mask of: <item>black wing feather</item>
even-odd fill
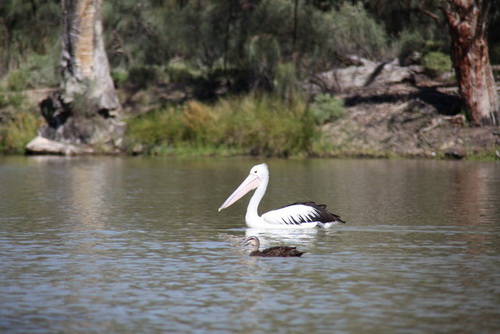
[[[309,206],[315,209],[317,215],[316,219],[321,222],[324,223],[333,222],[344,223],[346,222],[341,219],[341,217],[328,211],[326,208],[327,206],[323,204],[317,204],[312,201],[308,201],[310,202],[297,202],[286,206],[300,205],[304,205]],[[294,220],[294,224],[299,224],[302,222]]]

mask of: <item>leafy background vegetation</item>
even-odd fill
[[[356,55],[376,60],[385,60],[397,57],[403,62],[414,52],[419,52],[427,69],[436,75],[450,68],[449,38],[445,24],[426,14],[420,9],[421,1],[281,0],[219,0],[205,1],[183,0],[105,0],[102,5],[106,47],[115,84],[120,89],[147,90],[157,86],[172,84],[179,85],[200,102],[180,100],[181,104],[161,103],[150,112],[129,120],[128,151],[141,147],[147,152],[160,154],[205,147],[209,154],[243,153],[285,155],[308,151],[317,136],[315,127],[342,116],[342,104],[329,96],[307,97],[301,92],[300,82],[311,74],[344,65],[345,55]],[[24,90],[59,86],[58,64],[60,49],[60,0],[3,0],[0,4],[0,83],[2,110],[0,114],[0,150],[7,152],[22,150],[23,145],[13,143],[31,137],[20,133],[29,132],[34,136],[39,125],[35,108],[29,108],[22,102]],[[492,5],[489,28],[491,61],[500,62],[500,18],[500,9]],[[439,0],[426,1],[427,8],[440,18]]]

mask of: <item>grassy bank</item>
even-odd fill
[[[313,142],[318,135],[315,119],[308,109],[305,101],[299,98],[291,103],[270,95],[264,96],[249,95],[244,97],[236,97],[220,100],[212,105],[191,101],[182,106],[169,107],[151,112],[128,120],[128,129],[125,141],[128,153],[140,153],[158,155],[248,155],[283,156],[308,154]]]
[[[299,96],[287,100],[275,95],[250,94],[245,96],[232,97],[221,99],[213,103],[204,103],[193,100],[180,105],[164,107],[136,116],[126,115],[127,129],[124,141],[125,153],[130,154],[191,156],[216,156],[255,155],[281,157],[318,155],[314,151],[319,147],[320,137],[319,125],[343,115],[344,111],[341,102],[330,97],[321,96],[310,104],[303,98]],[[36,104],[20,92],[0,94],[0,154],[24,154],[26,144],[36,136],[38,130],[44,125],[44,121],[40,115]]]
[[[124,140],[124,152],[131,155],[139,154],[159,156],[223,156],[252,155],[280,157],[331,157],[342,158],[355,157],[396,159],[401,158],[412,158],[490,160],[498,159],[499,147],[496,128],[475,128],[454,124],[459,116],[450,118],[442,115],[429,113],[419,114],[418,110],[409,110],[403,108],[408,102],[370,104],[344,108],[341,101],[326,95],[320,95],[309,103],[301,97],[295,97],[292,101],[273,95],[250,94],[245,96],[222,98],[213,103],[204,103],[193,100],[181,104],[161,107],[134,117],[130,114],[124,117],[128,127]],[[37,104],[38,98],[29,98],[30,94],[15,92],[0,94],[0,154],[24,154],[26,144],[36,136],[37,132],[45,123],[39,113]],[[141,107],[146,109],[153,104],[149,103]],[[138,113],[138,105],[133,111]]]
[[[43,121],[33,105],[31,105],[24,95],[20,92],[12,92],[0,94],[0,155],[5,154],[24,154],[26,144],[35,137],[39,128],[43,125]]]

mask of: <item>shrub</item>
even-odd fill
[[[26,88],[51,87],[57,87],[60,81],[59,68],[59,47],[53,47],[48,54],[32,54],[28,59],[25,66],[29,74],[29,82]]]
[[[22,93],[18,92],[14,92],[16,93],[11,93],[1,94],[0,92],[0,108],[10,107],[16,109],[20,109],[25,102],[25,98]]]
[[[303,100],[298,99],[291,103],[287,103],[281,99],[274,96],[251,96],[240,99],[229,100],[227,135],[224,135],[224,142],[229,139],[239,147],[249,150],[253,154],[262,155],[285,156],[290,154],[294,155],[307,150],[314,134],[315,128],[307,112],[306,105]]]
[[[148,66],[138,66],[130,68],[128,76],[128,80],[130,84],[137,86],[139,88],[145,88],[151,84],[155,84],[159,76],[157,71],[155,68]]]
[[[165,70],[167,76],[170,82],[180,82],[187,83],[192,81],[198,78],[201,74],[200,70],[195,69],[192,65],[185,61],[178,61],[176,62],[170,62],[167,66]]]
[[[317,66],[323,63],[326,68],[330,67],[333,59],[332,55],[356,55],[371,59],[385,58],[388,48],[388,37],[382,25],[377,22],[361,5],[354,5],[347,2],[343,2],[339,9],[327,12],[311,12],[307,21],[302,25],[310,25],[302,28],[308,32],[303,34],[304,51],[313,66]]]
[[[448,71],[452,68],[452,63],[450,57],[446,55],[441,52],[430,52],[424,56],[422,62],[423,67],[424,66],[425,70],[429,75],[433,77],[437,77]]]
[[[113,69],[111,72],[111,76],[113,80],[115,87],[118,88],[122,87],[122,85],[126,84],[129,78],[129,74],[128,74],[127,70],[121,69]]]
[[[126,139],[126,143],[131,149],[135,145],[139,144],[147,146],[149,148],[159,145],[166,144],[174,144],[181,140],[184,131],[179,112],[174,108],[170,107],[165,109],[150,112],[146,114],[128,120],[128,123]]]
[[[28,85],[29,79],[29,71],[25,68],[19,68],[21,69],[11,71],[8,76],[7,81],[7,88],[12,91],[20,91],[26,89]]]
[[[11,117],[5,122],[5,126],[0,131],[0,146],[3,152],[11,154],[17,154],[24,153],[25,147],[28,143],[31,140],[36,136],[38,128],[41,126],[42,122],[40,117],[29,111],[21,111],[9,116]]]
[[[54,87],[58,85],[58,80],[59,80],[56,69],[57,67],[56,63],[58,58],[55,54],[42,55],[38,54],[32,54],[18,69],[10,71],[7,78],[7,87],[9,90],[16,91],[40,87]]]
[[[293,63],[285,63],[283,64],[279,64],[277,69],[277,73],[274,85],[275,90],[278,96],[285,100],[290,102],[298,99],[300,94],[300,84],[296,74],[296,70]]]
[[[255,79],[254,86],[258,87],[269,88],[276,75],[277,67],[281,57],[280,45],[275,37],[267,34],[258,35],[251,38],[247,48],[247,56],[249,65]]]
[[[334,121],[340,118],[345,114],[345,110],[343,107],[343,101],[336,99],[328,94],[320,94],[315,97],[313,103],[309,107],[309,111],[313,120],[315,124],[321,125],[329,121]]]
[[[398,58],[401,63],[404,63],[407,58],[415,52],[421,53],[426,44],[425,38],[418,32],[411,32],[406,30],[401,33],[398,41],[395,42],[395,48],[399,50],[397,50]]]
[[[315,127],[307,111],[303,100],[296,100],[292,103],[287,103],[275,96],[260,96],[253,95],[244,97],[234,97],[222,100],[212,105],[191,101],[184,106],[179,108],[170,107],[128,120],[129,126],[126,139],[127,147],[131,150],[138,145],[145,145],[148,153],[152,154],[164,152],[173,153],[191,151],[198,154],[203,151],[207,154],[236,154],[246,154],[276,156],[296,155],[308,149],[315,132]]]

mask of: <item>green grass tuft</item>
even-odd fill
[[[310,112],[313,119],[316,124],[321,125],[327,122],[337,120],[344,116],[345,112],[343,101],[335,98],[328,94],[318,94],[314,99],[310,106]]]
[[[38,128],[41,126],[41,121],[39,117],[33,113],[28,111],[20,111],[10,116],[10,118],[0,128],[0,152],[8,154],[24,154],[26,145],[36,136]]]
[[[429,75],[433,77],[437,77],[451,70],[452,68],[452,63],[451,58],[447,55],[441,52],[435,51],[437,52],[430,52],[424,56],[422,62],[425,70]]]
[[[126,142],[129,151],[133,151],[142,146],[144,153],[163,155],[255,155],[278,156],[298,155],[309,150],[316,131],[315,125],[307,110],[305,100],[295,100],[290,104],[277,97],[252,95],[244,97],[236,97],[220,100],[212,105],[191,101],[180,107],[171,107],[155,111],[129,120]]]

